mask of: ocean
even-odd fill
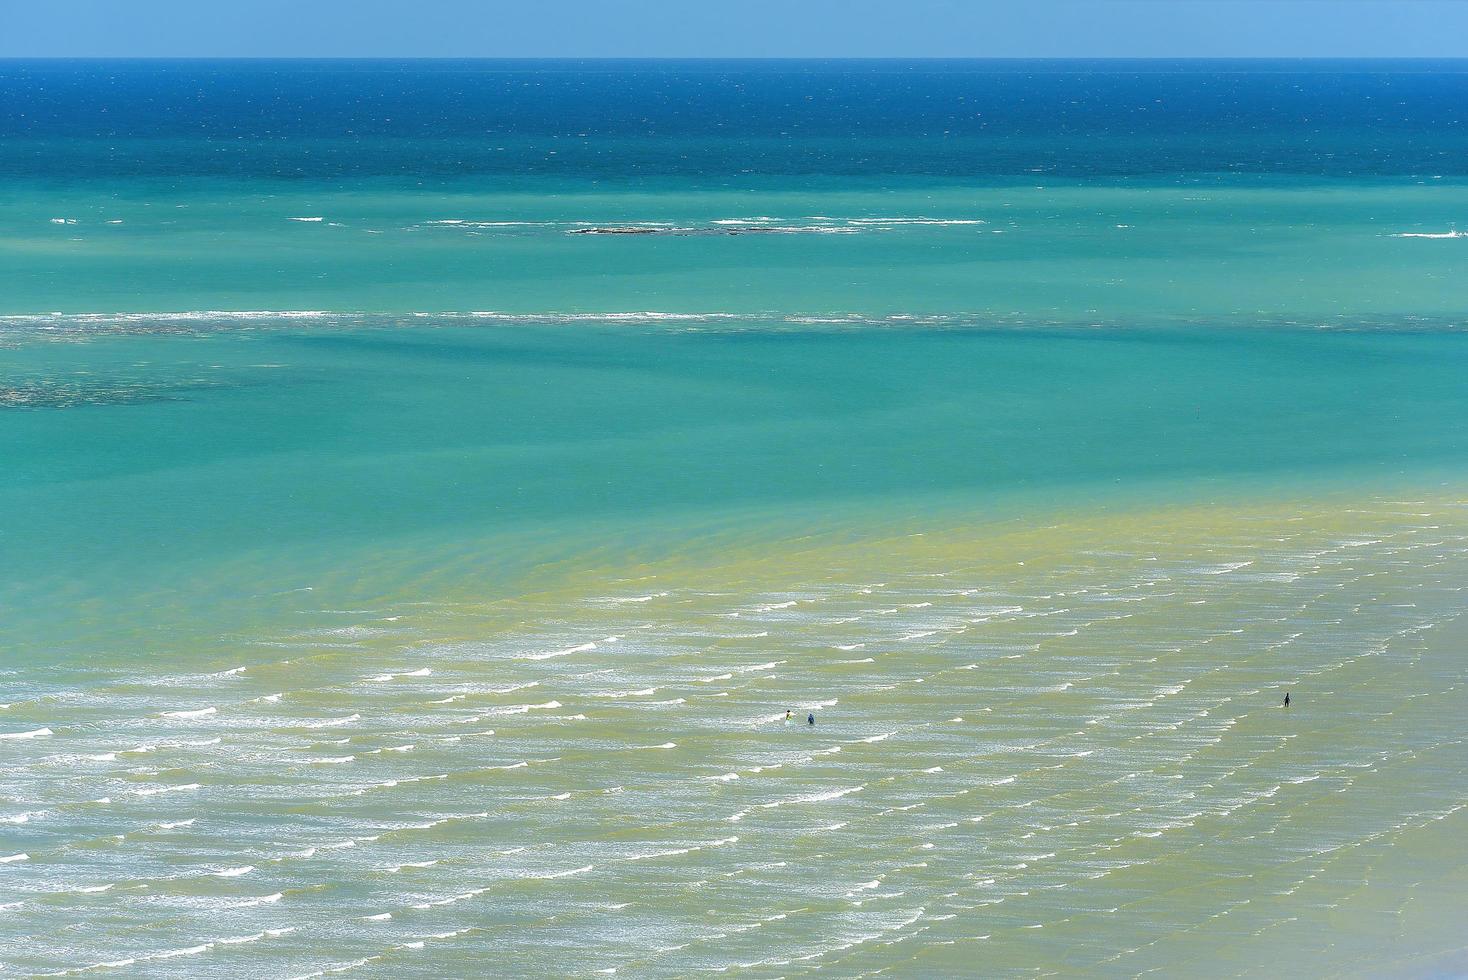
[[[520,976],[1179,974],[1451,975],[1468,969],[1468,767],[1464,767],[1468,558],[1468,62],[0,61],[0,971],[13,975]]]

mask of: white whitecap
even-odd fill
[[[589,642],[580,645],[558,650],[540,653],[533,653],[521,655],[520,659],[539,661],[567,656],[577,653],[596,650],[598,645],[594,642]]]
[[[540,875],[529,876],[529,877],[543,879],[555,879],[579,875],[590,871],[594,869],[595,865],[587,865],[582,867],[565,871]]]
[[[283,893],[279,892],[266,896],[224,906],[224,908],[229,909],[247,908],[276,903],[283,899]]]
[[[207,717],[217,713],[217,708],[211,706],[202,709],[190,710],[182,710],[162,712],[159,717],[178,719],[193,719]]]
[[[0,739],[29,739],[52,736],[55,733],[49,728],[41,728],[25,732],[5,733],[0,733]]]
[[[315,722],[306,723],[305,727],[313,729],[335,727],[353,723],[360,720],[360,714],[354,713],[344,717],[331,719],[327,719]]]
[[[421,677],[430,676],[433,671],[429,668],[425,667],[415,670],[396,673],[388,673],[369,678],[374,682],[385,682],[407,677]]]
[[[1399,238],[1434,239],[1447,239],[1468,238],[1468,231],[1461,231],[1455,229],[1445,232],[1432,233],[1414,232],[1395,233],[1390,237]]]

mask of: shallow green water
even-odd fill
[[[1462,941],[1463,840],[1461,614],[1467,525],[1462,498],[1337,499],[968,528],[934,525],[914,536],[727,548],[716,562],[686,559],[585,570],[553,591],[495,601],[464,580],[426,592],[398,576],[399,593],[351,608],[323,608],[316,592],[302,594],[298,612],[192,648],[188,661],[21,671],[5,711],[7,963],[20,972],[98,965],[166,973],[464,973],[491,955],[506,973],[675,973],[733,969],[756,976],[880,969],[1011,974],[1047,971],[1135,973],[1189,961],[1205,974],[1274,971],[1280,958],[1309,958],[1312,972],[1410,973],[1449,965]]]

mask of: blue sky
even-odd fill
[[[1175,57],[1266,56],[1437,57],[1468,56],[1468,0],[513,0],[1,0],[0,56],[447,57]]]

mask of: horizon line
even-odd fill
[[[752,62],[857,61],[1010,62],[1033,61],[1066,62],[1123,61],[1127,62],[1312,61],[1375,61],[1468,62],[1468,55],[1230,55],[986,55],[960,56],[928,55],[537,55],[121,55],[0,55],[0,62],[43,61],[144,61],[161,62],[194,61],[591,61],[618,62],[675,61],[747,61]]]

